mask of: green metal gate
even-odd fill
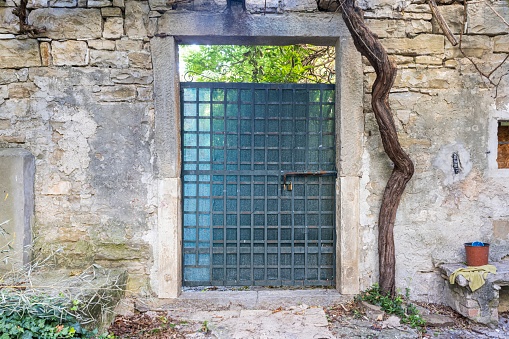
[[[334,284],[335,265],[335,152],[334,85],[189,83],[181,83],[183,169],[183,285],[188,286],[218,285],[223,286],[325,286]]]

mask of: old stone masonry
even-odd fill
[[[335,133],[336,145],[335,213],[334,284],[341,294],[355,294],[378,281],[377,221],[381,198],[392,167],[384,152],[370,103],[374,69],[357,52],[340,13],[320,12],[316,0],[246,0],[247,11],[235,0],[227,10],[227,0],[28,0],[26,25],[44,30],[37,32],[20,32],[19,18],[13,12],[19,1],[0,0],[0,231],[0,260],[9,263],[4,269],[59,250],[58,265],[77,271],[94,263],[106,268],[120,268],[128,270],[128,292],[165,298],[179,296],[183,279],[183,217],[181,119],[178,49],[181,44],[286,44],[309,43],[336,47]],[[504,0],[438,0],[438,9],[461,46],[454,46],[445,38],[426,0],[358,0],[368,26],[376,33],[399,70],[390,98],[400,142],[417,168],[403,195],[394,227],[396,250],[396,286],[402,290],[409,288],[412,299],[441,303],[449,283],[441,277],[438,264],[464,262],[464,242],[481,241],[490,244],[490,262],[502,262],[509,254],[509,75],[509,4]],[[504,286],[495,285],[498,299],[508,295]]]

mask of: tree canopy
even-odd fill
[[[183,72],[185,81],[222,82],[278,83],[335,83],[335,71],[334,64],[335,52],[333,47],[305,45],[275,46],[216,45],[212,46],[204,45],[198,47],[185,45],[180,48],[181,60],[185,65]]]

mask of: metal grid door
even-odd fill
[[[218,285],[223,286],[325,286],[334,284],[335,260],[335,175],[334,85],[302,85],[199,83],[181,83],[183,166],[183,281],[184,286]]]

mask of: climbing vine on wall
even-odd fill
[[[29,36],[33,36],[42,33],[46,30],[44,27],[36,27],[32,25],[28,24],[28,20],[27,7],[28,0],[18,0],[20,1],[12,12],[19,18],[19,32],[22,34],[26,34]]]
[[[370,31],[364,21],[362,10],[356,6],[354,0],[317,0],[319,9],[326,11],[341,11],[344,20],[350,32],[357,50],[368,59],[377,74],[373,86],[371,103],[381,136],[382,142],[385,152],[395,165],[386,185],[381,204],[378,221],[379,277],[379,283],[381,291],[386,294],[395,295],[395,263],[394,226],[397,210],[403,193],[414,172],[414,164],[402,148],[399,141],[394,120],[388,100],[390,90],[393,85],[396,75],[396,67],[389,59],[386,51],[375,34]]]

